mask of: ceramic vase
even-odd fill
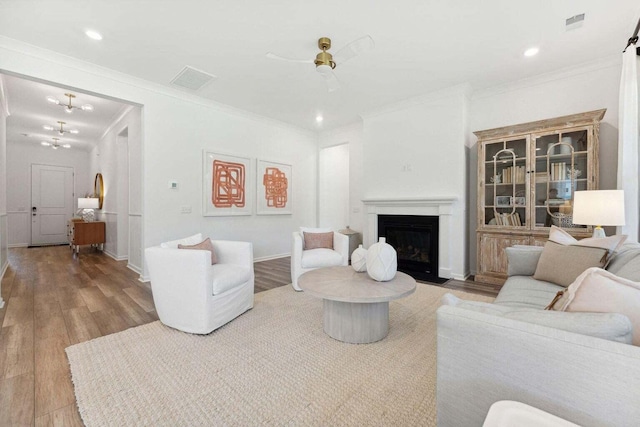
[[[363,248],[362,244],[360,244],[359,247],[354,250],[351,256],[351,265],[353,269],[357,272],[365,272],[367,269],[366,262],[367,254],[367,250]]]
[[[394,279],[397,269],[397,254],[395,250],[391,245],[387,244],[385,238],[381,237],[378,243],[371,245],[367,252],[366,263],[367,274],[374,280],[379,281],[388,281]]]

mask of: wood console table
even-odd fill
[[[68,223],[68,237],[71,248],[78,254],[80,245],[100,245],[101,251],[105,242],[105,232],[106,226],[105,222],[100,221],[90,222],[78,221],[70,220]]]

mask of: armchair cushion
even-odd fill
[[[316,249],[311,249],[302,251],[301,266],[304,268],[317,268],[341,265],[342,257],[341,253],[338,252],[331,249],[321,248]]]
[[[217,260],[214,248],[210,238],[208,238],[203,241],[197,244],[192,245],[188,245],[178,244],[178,249],[187,249],[206,250],[211,253],[211,265],[216,264]]]
[[[228,290],[247,282],[251,276],[251,272],[249,268],[231,264],[217,264],[210,267],[213,279],[212,290],[213,295],[218,295]]]

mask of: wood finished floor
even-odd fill
[[[138,275],[126,267],[126,261],[116,261],[99,252],[83,246],[79,257],[74,257],[67,246],[37,248],[14,248],[9,250],[9,267],[2,280],[2,296],[6,305],[0,312],[0,426],[82,426],[75,400],[65,348],[71,345],[157,320],[149,284],[138,282]],[[255,293],[290,284],[290,258],[255,263]],[[450,281],[441,286],[492,296],[497,295],[498,287],[470,282]]]

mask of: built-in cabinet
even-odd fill
[[[551,225],[562,227],[577,238],[586,237],[591,234],[591,227],[572,224],[573,195],[576,190],[598,190],[599,168],[598,164],[599,124],[607,110],[603,109],[578,114],[499,128],[474,132],[478,139],[478,221],[477,230],[478,260],[476,281],[498,284],[502,284],[506,278],[507,264],[505,248],[515,245],[542,245],[546,242]]]

